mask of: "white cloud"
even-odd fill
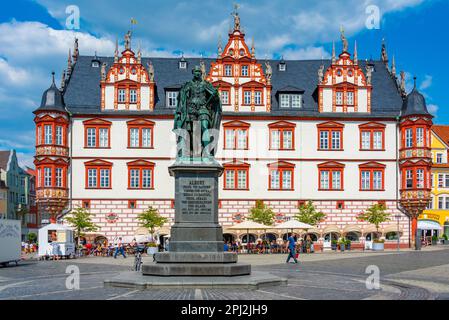
[[[439,108],[438,105],[433,104],[429,104],[428,106],[427,104],[427,108],[430,113],[435,116],[436,116],[437,113]]]
[[[283,51],[283,55],[285,59],[289,60],[302,59],[300,60],[322,59],[326,59],[330,57],[330,54],[322,47],[306,47],[308,48],[292,49],[288,49]]]
[[[425,90],[431,87],[433,78],[429,75],[425,75],[425,77],[423,81],[421,83],[419,87],[420,90]]]
[[[16,68],[12,66],[4,59],[0,57],[0,81],[16,85],[24,84],[31,80],[30,74],[25,70],[22,68]]]

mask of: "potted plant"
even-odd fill
[[[432,237],[432,245],[437,245],[438,239],[439,238],[435,235],[433,236]]]
[[[377,203],[379,204],[374,204],[370,207],[364,212],[361,212],[358,216],[359,220],[368,222],[375,225],[376,229],[376,238],[379,233],[379,228],[380,224],[384,222],[389,220],[389,214],[385,211],[386,209],[385,205],[381,203]],[[374,239],[373,240],[372,250],[377,251],[384,251],[384,240]]]
[[[372,249],[374,251],[383,251],[384,249],[384,244],[385,240],[381,239],[375,239],[373,240]]]
[[[147,253],[148,255],[152,255],[156,253],[157,253],[158,249],[157,248],[157,244],[154,242],[149,242],[147,245]]]
[[[346,242],[344,238],[341,238],[339,242],[338,242],[340,249],[341,252],[344,252],[345,250]]]
[[[445,245],[449,244],[449,240],[447,235],[445,234],[443,234],[442,237],[442,241],[444,245]]]
[[[345,243],[346,245],[346,250],[350,250],[351,248],[351,240],[347,239]]]
[[[337,250],[337,242],[338,244],[337,240],[332,240],[331,243],[331,249],[335,251]]]

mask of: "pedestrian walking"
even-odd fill
[[[123,245],[122,239],[123,238],[119,237],[116,243],[116,247],[114,255],[114,258],[117,258],[118,253],[120,252],[123,256],[125,259],[126,257]]]
[[[296,264],[298,262],[296,258],[296,251],[295,253],[296,242],[294,238],[295,237],[295,233],[292,233],[288,239],[288,253],[289,251],[288,257],[286,261],[286,263],[289,263],[291,258],[293,258]]]

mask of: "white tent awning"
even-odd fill
[[[417,228],[423,230],[441,230],[443,229],[439,223],[434,221],[426,220],[420,220],[419,219]]]

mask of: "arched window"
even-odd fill
[[[399,238],[399,236],[397,232],[388,232],[387,234],[386,232],[385,239],[388,240],[398,240]]]
[[[349,240],[354,242],[358,242],[359,240],[359,235],[360,237],[359,233],[355,232],[348,232],[345,237]]]

